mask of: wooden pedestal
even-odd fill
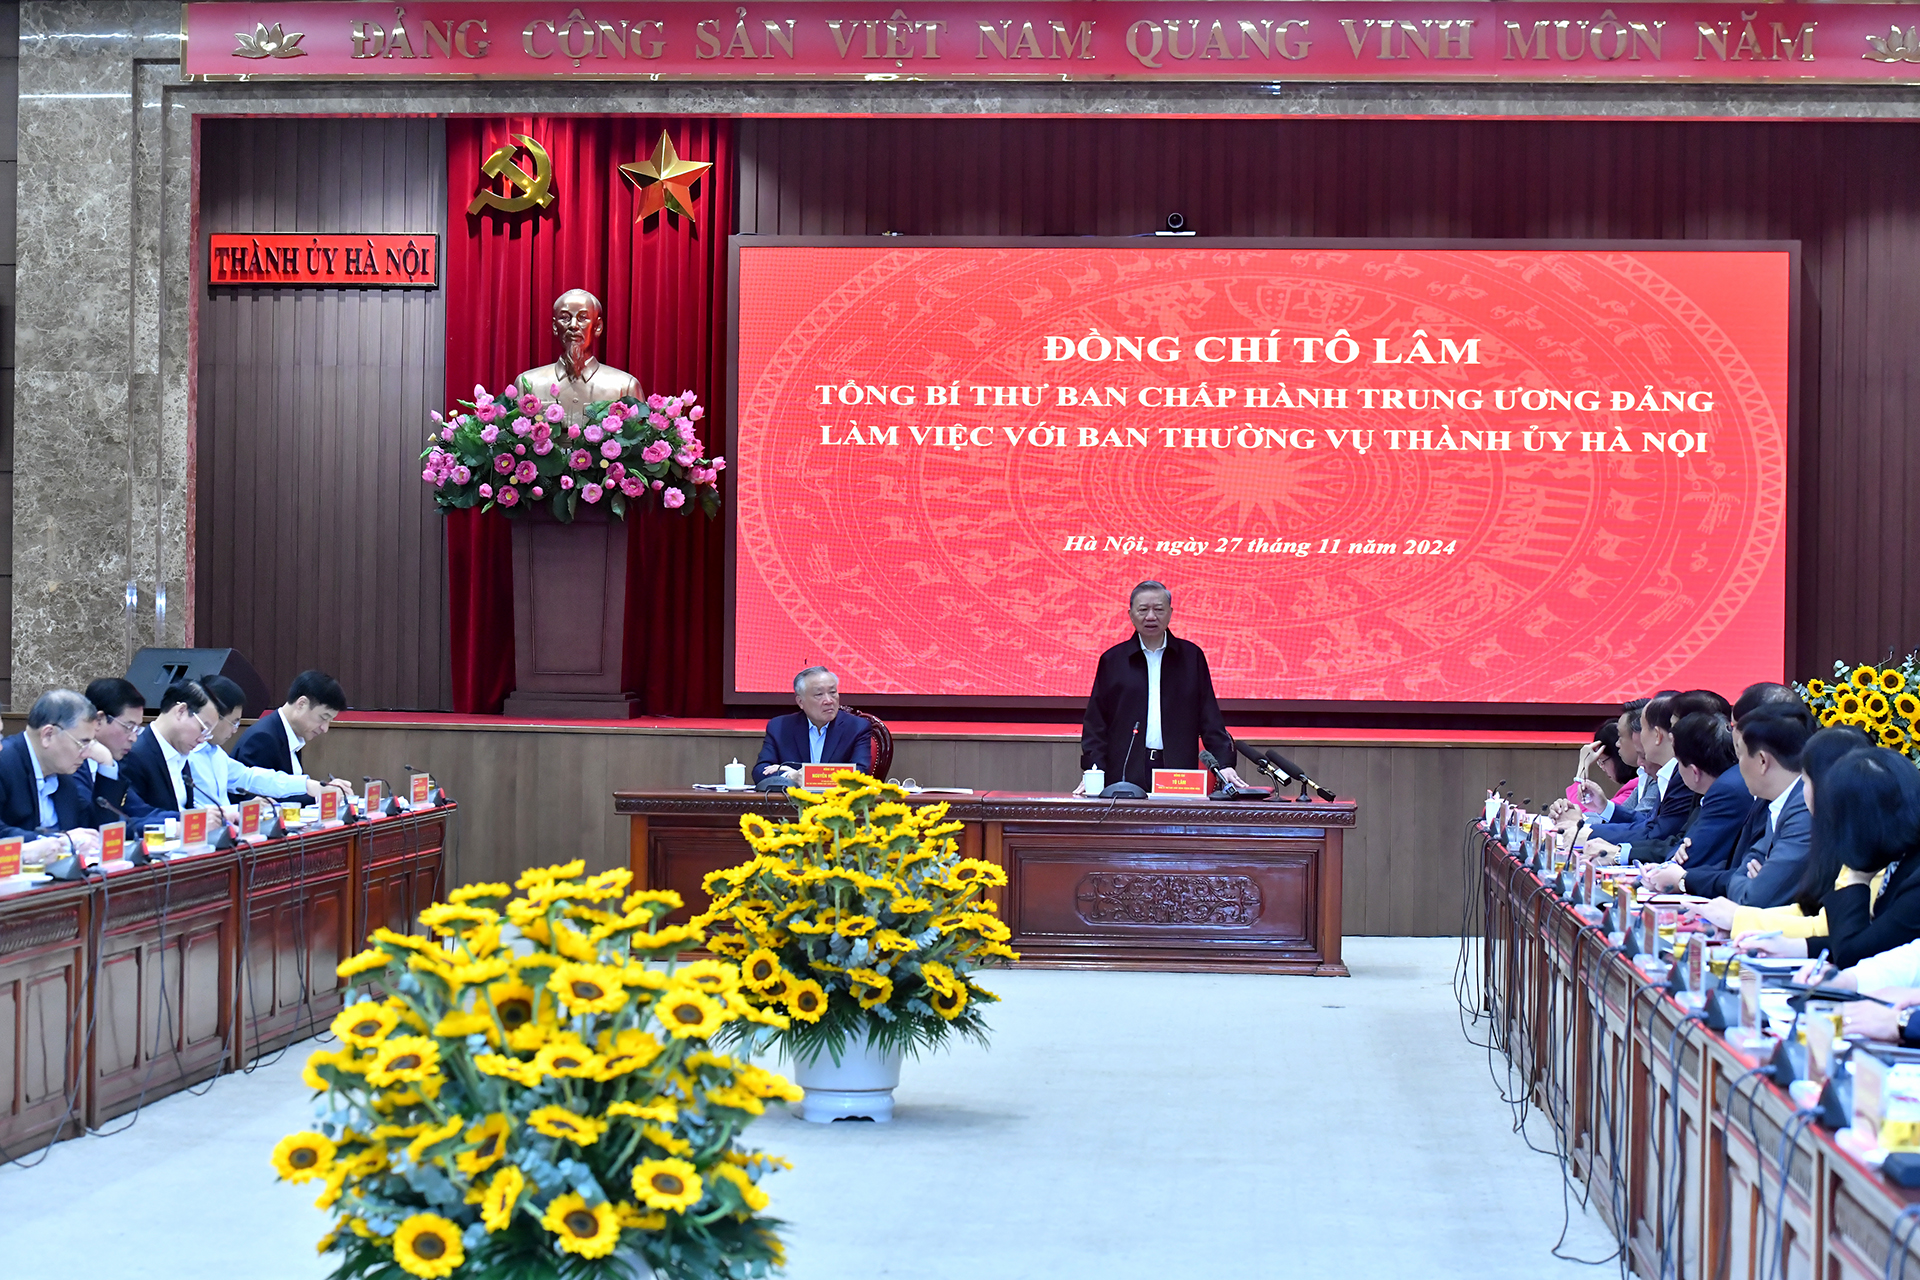
[[[629,718],[637,713],[638,700],[623,688],[622,671],[629,527],[601,505],[580,507],[572,524],[557,522],[542,504],[512,522],[516,688],[503,708],[508,716],[583,719]]]

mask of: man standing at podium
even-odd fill
[[[1243,785],[1232,765],[1234,749],[1217,702],[1206,657],[1199,646],[1171,635],[1172,592],[1160,581],[1144,581],[1132,588],[1128,613],[1135,635],[1101,654],[1083,723],[1081,769],[1101,767],[1109,784],[1126,780],[1148,790],[1152,769],[1197,769],[1202,743],[1220,762],[1218,773],[1223,785]]]

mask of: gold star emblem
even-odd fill
[[[637,222],[663,210],[692,219],[692,187],[712,166],[711,162],[696,162],[682,159],[677,153],[668,134],[664,130],[650,160],[619,165],[620,172],[639,190]]]

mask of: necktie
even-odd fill
[[[184,760],[181,769],[181,775],[184,788],[184,797],[183,808],[190,809],[196,806],[195,790],[189,767]]]

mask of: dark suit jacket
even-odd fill
[[[177,810],[177,793],[161,746],[151,726],[142,730],[127,756],[119,762],[119,772],[122,780],[152,806],[170,812]],[[224,797],[209,797],[195,793],[195,805],[204,805],[224,801]]]
[[[1723,860],[1713,863],[1696,860],[1690,852],[1682,886],[1684,892],[1710,897],[1726,896],[1731,877],[1737,874],[1744,877],[1744,869],[1758,843],[1768,835],[1769,807],[1767,800],[1753,798],[1741,829],[1733,845]]]
[[[804,712],[798,711],[770,719],[759,755],[751,775],[756,782],[783,764],[803,764],[811,762],[809,722]],[[842,708],[827,728],[820,763],[850,764],[864,771],[872,768],[871,723],[864,718]]]
[[[105,825],[126,818],[129,838],[137,835],[150,825],[159,826],[166,818],[178,816],[170,793],[162,797],[165,807],[151,803],[139,792],[131,787],[124,771],[117,778],[100,775],[90,763],[82,765],[74,777],[90,810],[90,815],[97,825]],[[112,804],[119,812],[109,808],[99,800]]]
[[[1632,859],[1637,862],[1661,861],[1670,858],[1684,840],[1690,840],[1686,865],[1689,869],[1700,863],[1711,866],[1723,866],[1727,864],[1747,822],[1754,800],[1738,770],[1733,768],[1720,775],[1705,793],[1681,832],[1667,841],[1650,840],[1633,844]]]
[[[1147,788],[1150,776],[1145,743],[1149,683],[1146,659],[1136,636],[1105,650],[1099,660],[1083,723],[1081,769],[1102,766],[1109,784],[1124,780]],[[1169,633],[1161,667],[1160,710],[1163,744],[1162,768],[1193,769],[1198,767],[1201,742],[1226,768],[1233,764],[1233,744],[1225,729],[1203,650]]]
[[[1628,822],[1607,823],[1594,826],[1591,831],[1594,837],[1616,844],[1631,843],[1637,847],[1641,842],[1666,840],[1678,835],[1686,825],[1700,799],[1680,778],[1677,766],[1668,780],[1664,796],[1653,813]]]
[[[241,736],[230,755],[240,763],[287,773],[305,773],[294,761],[283,722],[276,709],[266,713]]]
[[[0,747],[0,838],[18,837],[31,842],[41,834],[39,798],[25,733],[7,738]],[[97,828],[98,822],[92,815],[93,806],[71,775],[55,775],[58,779],[53,801],[58,829]]]
[[[1803,873],[1811,845],[1812,817],[1804,802],[1803,780],[1795,779],[1778,823],[1754,845],[1748,856],[1763,863],[1760,875],[1750,879],[1745,876],[1744,863],[1733,869],[1725,894],[1735,902],[1752,907],[1782,906],[1790,902]]]
[[[1920,937],[1920,850],[1910,850],[1883,884],[1878,900],[1870,902],[1870,888],[1866,885],[1852,885],[1830,891],[1824,901],[1829,934],[1807,939],[1808,955],[1817,956],[1824,948],[1829,954],[1829,962],[1845,970],[1867,956],[1879,954]]]

